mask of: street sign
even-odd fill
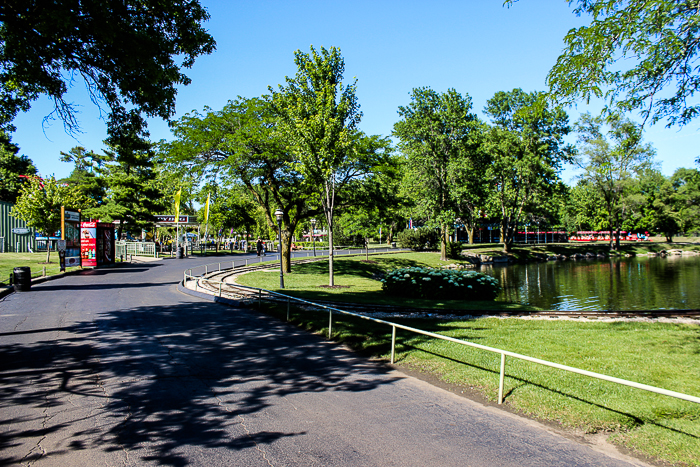
[[[13,228],[12,231],[12,233],[19,235],[25,235],[30,233],[32,231],[28,228]]]

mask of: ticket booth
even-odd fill
[[[115,261],[115,242],[114,238],[115,232],[114,224],[109,223],[91,222],[82,222],[80,235],[81,241],[81,261],[83,267],[96,267],[113,264]]]

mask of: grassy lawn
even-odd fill
[[[26,266],[31,268],[32,277],[40,276],[44,267],[46,267],[47,275],[59,274],[59,258],[58,253],[52,251],[50,258],[50,264],[45,264],[46,256],[46,252],[36,253],[4,253],[0,254],[0,282],[7,285],[9,277],[15,267],[22,267]],[[77,268],[67,268],[67,270],[73,270]]]
[[[369,256],[369,261],[365,261],[365,256],[343,257],[336,257],[334,264],[335,285],[340,287],[331,289],[323,287],[328,284],[328,264],[326,260],[303,264],[293,264],[292,273],[284,275],[285,289],[279,289],[279,268],[257,271],[239,276],[237,280],[239,284],[274,290],[297,297],[309,300],[338,301],[356,303],[366,303],[440,309],[440,308],[470,310],[532,310],[536,308],[513,303],[486,301],[471,301],[449,300],[437,301],[425,299],[409,299],[387,296],[382,291],[382,283],[377,279],[377,275],[391,269],[413,266],[426,266],[437,267],[453,263],[466,263],[466,261],[440,261],[438,253],[426,252],[424,253],[395,253]]]
[[[688,324],[613,322],[615,323],[485,318],[461,321],[393,319],[402,324],[559,363],[693,395],[700,396],[700,367],[697,363],[700,355],[700,326]],[[505,403],[520,413],[590,433],[607,432],[611,441],[643,454],[678,465],[700,465],[700,405],[509,358],[506,363]],[[500,355],[398,330],[397,335],[397,365],[432,374],[451,384],[463,387],[465,392],[477,392],[490,401],[497,400]],[[352,317],[334,315],[333,339],[349,345],[364,355],[388,360],[390,354],[391,328]],[[291,321],[306,330],[327,335],[328,313],[305,309],[292,309]],[[265,311],[284,320],[287,306],[277,308],[269,304]]]

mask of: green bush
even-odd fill
[[[448,242],[446,245],[446,254],[448,258],[453,259],[457,259],[461,258],[462,244],[461,242]]]
[[[402,248],[409,248],[415,251],[434,250],[438,248],[439,242],[439,237],[437,232],[433,229],[425,227],[423,227],[416,229],[407,229],[397,234],[397,240]]]
[[[500,291],[500,284],[496,278],[474,271],[437,269],[425,267],[410,267],[393,270],[387,273],[382,280],[384,293],[404,297],[472,300],[494,300]]]

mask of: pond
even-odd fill
[[[504,289],[496,300],[520,303],[550,310],[573,311],[608,311],[674,309],[700,309],[700,256],[670,256],[666,257],[647,257],[573,260],[500,266],[482,265],[478,270],[498,278]]]

